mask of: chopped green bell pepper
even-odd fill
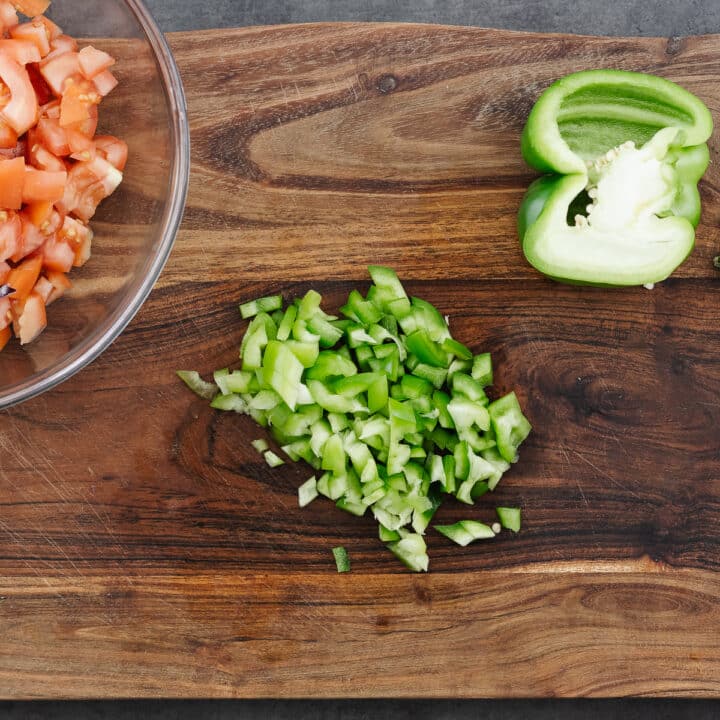
[[[516,393],[512,392],[490,404],[488,410],[495,435],[499,454],[509,464],[517,461],[517,450],[522,442],[526,439],[533,427],[523,414]]]
[[[609,285],[643,285],[665,280],[691,252],[701,209],[697,184],[708,166],[709,154],[707,143],[713,128],[711,113],[701,100],[669,80],[646,74],[616,70],[594,70],[575,73],[558,80],[543,93],[531,111],[522,136],[522,151],[527,164],[547,174],[531,184],[519,211],[518,228],[525,256],[536,269],[557,280],[580,284]]]

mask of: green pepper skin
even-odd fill
[[[574,73],[556,81],[542,94],[531,111],[521,139],[522,154],[528,165],[546,174],[532,182],[519,208],[517,225],[525,256],[534,267],[555,280],[575,284],[606,286],[638,285],[663,280],[692,252],[695,229],[700,221],[701,203],[697,185],[709,163],[709,152],[706,142],[714,129],[710,112],[701,100],[674,83],[656,76],[617,70],[594,70]],[[585,186],[588,174],[588,163],[627,141],[633,141],[639,149],[664,127],[679,130],[666,157],[676,172],[677,194],[665,217],[676,241],[662,262],[653,262],[633,270],[632,261],[616,251],[617,273],[611,261],[602,271],[580,267],[577,262],[561,263],[551,236],[559,234],[560,224],[567,224],[571,206]]]
[[[556,191],[558,183],[562,180],[562,176],[548,174],[536,179],[529,187],[524,196],[518,214],[518,219],[517,223],[519,235],[521,239],[525,237],[527,230],[537,221],[548,201]]]

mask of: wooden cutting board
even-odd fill
[[[187,212],[172,258],[150,300],[126,332],[101,359],[60,388],[0,415],[0,697],[139,697],[519,696],[720,695],[720,276],[711,263],[720,250],[718,140],[711,140],[713,164],[701,186],[704,210],[696,251],[675,275],[656,289],[601,290],[557,285],[539,276],[523,261],[515,231],[515,212],[532,175],[519,155],[519,133],[534,99],[553,78],[581,68],[616,67],[657,73],[682,83],[717,111],[720,106],[720,38],[607,39],[412,25],[309,25],[171,35],[170,39],[188,90],[194,161]],[[430,532],[431,573],[418,576],[405,571],[377,540],[374,521],[350,517],[323,501],[299,510],[295,488],[309,473],[302,467],[267,468],[248,443],[262,434],[249,419],[212,412],[173,377],[178,366],[208,371],[234,361],[242,330],[235,302],[275,291],[293,297],[316,286],[332,310],[353,286],[367,286],[365,266],[373,261],[395,266],[409,289],[449,314],[455,335],[476,350],[492,351],[499,368],[496,392],[516,388],[536,429],[496,493],[471,510],[447,503],[438,519],[489,518],[496,503],[523,506],[524,531],[461,549]],[[353,573],[336,575],[330,549],[342,543],[351,554]]]

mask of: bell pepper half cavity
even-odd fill
[[[519,211],[518,228],[525,256],[537,270],[557,280],[580,284],[621,286],[651,284],[665,279],[689,256],[694,244],[695,230],[700,218],[701,204],[697,185],[709,163],[708,139],[714,129],[710,112],[700,99],[671,81],[647,74],[616,70],[590,70],[567,75],[547,88],[532,109],[522,136],[522,155],[530,166],[545,173],[529,187]]]

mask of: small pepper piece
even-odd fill
[[[349,572],[351,568],[348,554],[346,550],[343,546],[339,546],[332,549],[332,551],[335,561],[338,573],[342,573]]]
[[[528,436],[532,428],[531,424],[523,414],[517,397],[513,391],[498,400],[490,404],[488,408],[493,431],[496,437],[497,449],[504,460],[509,463],[514,463],[517,459],[517,451],[520,445]]]

